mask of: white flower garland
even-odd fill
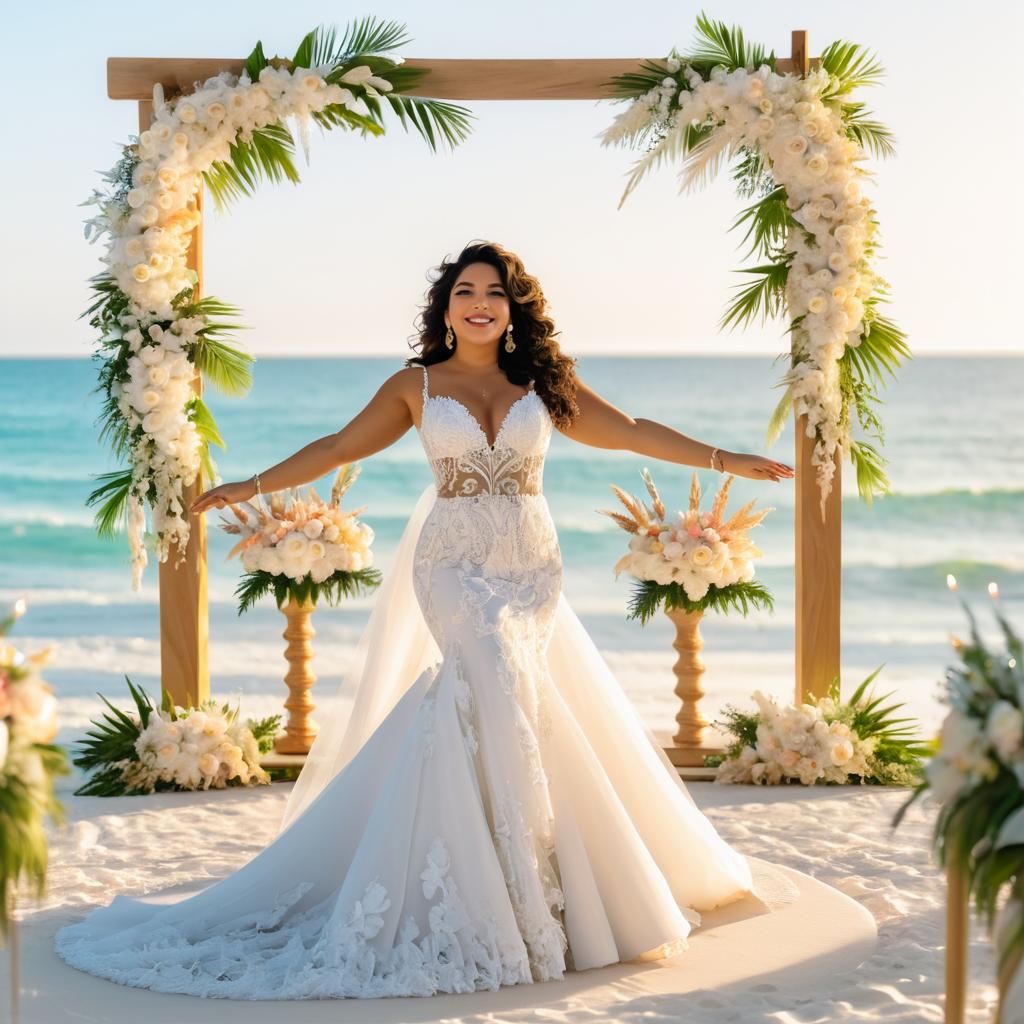
[[[683,188],[700,182],[712,167],[746,147],[760,152],[777,183],[785,187],[788,206],[801,229],[790,229],[785,249],[792,254],[785,295],[790,318],[797,321],[792,330],[792,366],[786,378],[796,413],[807,415],[807,436],[816,438],[811,460],[821,492],[821,516],[831,489],[836,449],[848,456],[851,434],[840,387],[839,362],[846,346],[858,347],[864,333],[864,302],[882,282],[868,262],[875,230],[871,206],[861,192],[863,148],[845,132],[841,114],[821,98],[833,80],[826,71],[813,70],[803,77],[773,72],[766,64],[755,70],[714,68],[707,79],[673,56],[665,62],[670,73],[659,86],[638,97],[602,135],[602,145],[633,141],[653,124],[670,122],[670,131],[637,167],[622,197],[623,201],[644,172],[658,157],[685,149],[685,137],[692,125],[712,125],[714,131],[692,152],[683,177]],[[678,74],[690,85],[686,90],[674,76]],[[670,115],[673,99],[679,107]]]
[[[123,339],[123,366],[114,371],[108,390],[128,431],[132,479],[126,511],[133,572],[132,589],[138,589],[147,557],[144,541],[146,501],[151,505],[156,550],[160,561],[167,560],[172,544],[178,545],[178,564],[184,560],[190,529],[182,491],[195,482],[202,463],[203,441],[196,424],[192,382],[195,376],[194,353],[206,316],[180,316],[172,301],[195,282],[195,275],[185,264],[191,234],[202,218],[194,202],[204,173],[216,162],[230,160],[232,142],[250,142],[255,130],[295,117],[307,159],[310,115],[336,103],[356,111],[359,100],[352,90],[324,79],[331,67],[286,69],[267,65],[254,83],[244,69],[240,76],[225,71],[203,82],[194,93],[165,102],[161,85],[154,86],[154,123],[142,132],[127,164],[124,159],[104,177],[131,186],[112,196],[96,190],[88,201],[101,207],[101,213],[86,222],[86,236],[110,235],[105,257],[111,277],[129,301],[105,341]],[[373,74],[369,66],[358,65],[342,75],[339,82],[359,86],[362,94],[377,96],[392,89],[392,83]]]

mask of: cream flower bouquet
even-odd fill
[[[922,758],[930,749],[918,738],[909,718],[894,718],[902,703],[881,707],[883,698],[865,692],[880,670],[880,666],[858,685],[849,699],[841,702],[839,678],[834,679],[827,695],[818,699],[813,695],[799,705],[781,705],[757,689],[752,696],[758,710],[749,714],[727,704],[722,728],[733,736],[724,758],[715,758],[719,768],[715,783],[777,784],[797,781],[807,786],[818,782],[842,784],[853,782],[913,786],[921,780]]]
[[[345,463],[339,470],[328,502],[323,501],[312,487],[304,494],[295,490],[270,495],[267,509],[261,501],[229,505],[238,522],[222,521],[223,530],[242,537],[228,555],[228,559],[239,553],[246,572],[236,592],[240,615],[264,594],[273,593],[280,609],[289,595],[297,606],[308,602],[315,605],[322,594],[331,603],[362,590],[378,586],[381,580],[380,570],[372,567],[374,530],[356,517],[366,506],[349,511],[341,510],[341,498],[359,476],[360,468]]]
[[[12,614],[0,621],[0,938],[8,934],[15,890],[23,876],[34,885],[38,894],[44,891],[47,862],[47,844],[44,826],[45,815],[60,824],[65,820],[64,808],[54,793],[54,777],[70,772],[65,751],[53,742],[58,730],[56,699],[50,686],[41,676],[40,669],[50,656],[50,647],[27,656],[6,641],[7,632],[25,609],[25,601],[17,601]]]
[[[630,515],[603,509],[596,510],[610,517],[631,535],[628,552],[615,563],[614,572],[627,571],[639,581],[631,598],[628,616],[646,622],[663,602],[666,608],[681,608],[691,612],[740,608],[745,616],[750,605],[772,608],[770,592],[754,580],[753,558],[762,554],[746,532],[760,523],[772,508],[752,513],[753,500],[726,521],[724,512],[733,476],[728,476],[708,512],[700,510],[701,491],[696,471],[693,475],[688,508],[670,517],[646,467],[641,473],[652,500],[652,508],[612,483],[611,487]]]
[[[160,708],[155,707],[149,695],[126,676],[126,681],[137,709],[134,715],[114,707],[106,697],[100,696],[113,714],[104,713],[101,720],[95,720],[73,759],[75,765],[94,773],[75,791],[75,795],[102,796],[137,795],[169,790],[193,790],[270,783],[271,777],[260,765],[260,757],[271,748],[280,722],[279,714],[243,723],[238,720],[239,709],[209,699],[194,707],[177,707],[165,690]]]

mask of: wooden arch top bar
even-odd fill
[[[615,76],[638,71],[642,63],[664,64],[664,58],[442,59],[411,58],[403,61],[401,67],[427,68],[430,72],[419,84],[401,95],[458,100],[531,100],[615,99],[607,81]],[[195,85],[225,70],[239,74],[244,66],[244,58],[156,58],[110,57],[107,61],[108,98],[119,100],[150,100],[154,83],[160,82],[168,93],[192,91]],[[793,58],[780,58],[775,62],[779,72],[786,73],[794,69]],[[819,62],[813,57],[808,64],[813,67]]]

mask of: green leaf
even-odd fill
[[[783,430],[792,410],[793,404],[793,387],[791,383],[784,392],[770,418],[766,433],[765,445],[770,447],[777,439]]]
[[[223,449],[226,447],[213,416],[205,402],[199,396],[194,396],[190,401],[191,418],[195,425],[198,433],[206,442],[214,444]]]
[[[224,394],[239,397],[246,395],[252,387],[252,366],[255,360],[250,354],[220,340],[211,330],[210,332],[201,332],[201,340],[197,344],[194,357],[195,364],[206,380]]]
[[[726,614],[731,611],[741,611],[745,617],[752,606],[773,609],[773,600],[768,590],[757,581],[746,581],[723,587],[711,586],[704,597],[698,600],[691,600],[680,583],[661,584],[651,580],[636,580],[628,607],[627,618],[638,618],[645,625],[660,607],[684,609],[691,612],[700,611],[712,611]]]
[[[741,212],[730,229],[735,230],[746,224],[746,232],[740,244],[750,243],[747,255],[757,254],[770,257],[777,253],[785,243],[789,229],[795,224],[787,204],[787,194],[784,187],[778,186],[767,195]]]
[[[100,474],[94,478],[104,482],[92,491],[86,499],[86,505],[90,507],[101,502],[95,517],[96,530],[100,537],[111,538],[115,536],[120,524],[124,519],[132,482],[132,469],[123,469]]]
[[[244,196],[251,196],[261,181],[278,182],[285,180],[298,183],[300,178],[293,159],[295,143],[288,129],[277,121],[252,131],[251,140],[247,142],[237,139],[230,144],[228,160],[214,162],[202,175],[219,212],[225,211],[231,202]]]
[[[863,86],[871,86],[877,84],[884,75],[884,69],[876,57],[861,45],[837,39],[823,51],[820,58],[820,67],[838,80],[837,94],[846,93]]]
[[[694,46],[687,57],[688,62],[710,69],[715,66],[722,66],[731,71],[743,68],[753,70],[766,63],[774,70],[775,56],[766,52],[763,46],[756,44],[748,44],[740,27],[728,27],[724,22],[713,19],[702,11],[697,17],[697,34]]]
[[[246,60],[245,65],[245,70],[253,83],[258,82],[261,70],[269,64],[263,50],[261,41],[257,41],[256,45]]]
[[[760,313],[762,323],[778,315],[783,308],[791,255],[778,262],[740,270],[736,273],[756,275],[760,278],[752,284],[739,286],[739,293],[720,320],[720,328],[733,328],[746,325]]]
[[[861,103],[846,103],[841,106],[844,131],[851,138],[858,142],[862,148],[881,158],[893,156],[896,152],[895,139],[891,131],[881,123],[873,119]]]

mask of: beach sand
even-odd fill
[[[725,838],[778,884],[789,878],[800,891],[793,905],[735,924],[723,910],[710,912],[682,954],[661,964],[623,965],[567,975],[564,981],[471,995],[399,1000],[303,1002],[302,1009],[279,1002],[248,1003],[159,994],[118,985],[68,968],[51,950],[54,929],[121,893],[162,902],[191,894],[242,865],[272,839],[291,783],[246,789],[103,799],[71,796],[82,777],[78,772],[58,783],[69,821],[63,828],[50,825],[51,861],[47,893],[39,903],[25,897],[20,904],[21,1024],[55,1021],[115,1021],[145,1017],[148,1022],[279,1019],[281,1012],[301,1012],[303,1020],[515,1022],[726,1022],[773,1021],[782,1024],[816,1024],[827,1021],[943,1021],[945,883],[928,850],[935,806],[916,803],[894,833],[888,824],[909,790],[872,787],[764,787],[687,783],[697,802]],[[994,963],[980,924],[972,922],[967,1021],[990,1021],[995,1005]],[[0,954],[6,984],[6,957]]]

